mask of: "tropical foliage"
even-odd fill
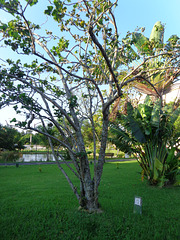
[[[19,151],[18,150],[24,149],[24,142],[22,134],[17,130],[9,126],[6,126],[0,125],[0,161],[6,162],[10,161],[11,162],[16,161],[20,156],[21,155]]]
[[[0,125],[0,149],[12,150],[19,149],[23,149],[24,147],[24,142],[21,133],[17,130],[11,127],[5,126]]]
[[[142,179],[146,176],[150,184],[162,186],[169,184],[175,183],[178,170],[178,158],[180,155],[179,147],[180,141],[180,131],[175,130],[175,124],[180,112],[180,107],[174,106],[173,104],[162,107],[160,99],[155,102],[152,102],[149,96],[147,96],[143,104],[139,104],[138,107],[133,107],[129,101],[127,104],[127,114],[125,115],[119,113],[116,121],[110,124],[111,133],[115,136],[110,140],[121,150],[130,154],[134,154],[136,157],[142,169]]]
[[[143,78],[148,78],[155,88],[154,88],[145,82],[139,81],[138,80],[134,86],[137,90],[143,93],[154,96],[156,98],[161,97],[171,91],[171,87],[175,82],[179,81],[180,70],[176,61],[171,61],[171,55],[164,55],[165,50],[174,46],[179,42],[179,37],[175,35],[171,36],[168,41],[168,45],[164,43],[164,25],[159,21],[154,24],[154,25],[149,38],[146,37],[143,33],[137,32],[132,33],[132,38],[133,44],[136,48],[140,56],[140,60],[143,64],[143,66],[139,68],[139,63],[137,68],[134,69],[134,72],[138,71]],[[149,55],[150,56],[154,54],[159,58],[151,58],[148,60]],[[145,63],[144,61],[144,57],[147,57]],[[138,64],[134,62],[134,65]],[[176,68],[173,67],[176,65]]]
[[[22,156],[21,152],[14,150],[16,151],[12,151],[12,150],[10,151],[1,151],[0,154],[0,161],[4,163],[11,162],[9,163],[15,162]]]

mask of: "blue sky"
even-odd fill
[[[149,37],[153,26],[158,20],[165,24],[165,40],[167,40],[172,34],[176,34],[180,36],[180,0],[118,0],[118,6],[115,12],[118,20],[117,20],[119,28],[119,32],[123,35],[128,31],[132,31],[137,27],[146,27],[145,36]]]
[[[124,37],[128,31],[134,31],[138,27],[145,27],[145,36],[149,37],[153,26],[157,21],[161,21],[165,26],[165,41],[173,34],[177,34],[180,38],[180,0],[118,0],[118,6],[115,11],[120,37]],[[28,15],[36,22],[40,21],[42,24],[47,18],[39,19],[39,13],[44,7],[47,0],[40,0],[36,8],[29,8]],[[14,113],[11,108],[6,108],[1,110],[0,111],[0,123],[5,124],[7,119],[8,123],[10,118],[12,118]],[[0,20],[4,21],[9,19],[0,9]],[[0,56],[4,55],[5,49],[0,48]],[[12,54],[6,50],[7,58],[11,58]]]

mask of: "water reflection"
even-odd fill
[[[21,158],[20,157],[19,161],[26,162],[41,161],[55,161],[55,160],[52,154],[48,154],[44,153],[40,154],[42,153],[37,153],[39,154],[23,154]]]

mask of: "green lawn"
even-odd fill
[[[0,239],[5,240],[26,240],[67,239],[73,240],[77,239],[86,240],[96,239],[103,240],[127,239],[132,240],[164,240],[169,239],[173,240],[180,239],[180,187],[172,187],[161,189],[149,186],[145,182],[141,182],[140,169],[137,163],[132,162],[130,163],[118,163],[118,169],[116,163],[106,163],[104,169],[101,185],[99,189],[100,202],[104,212],[101,214],[88,214],[77,210],[78,204],[69,187],[56,165],[41,165],[42,172],[39,171],[39,166],[21,166],[17,168],[14,166],[0,167],[0,180],[1,184],[0,191]],[[142,197],[143,202],[142,215],[133,214],[134,195]]]

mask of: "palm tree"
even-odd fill
[[[139,80],[135,82],[134,88],[140,92],[145,94],[153,96],[156,98],[162,97],[173,90],[172,85],[176,83],[176,88],[180,88],[179,77],[180,73],[179,62],[175,61],[174,58],[178,52],[176,54],[176,44],[178,44],[179,39],[175,34],[168,40],[167,44],[164,44],[164,27],[159,20],[154,25],[149,39],[141,33],[136,32],[132,34],[132,37],[134,45],[137,49],[142,63],[140,68],[132,68],[132,74],[137,74],[138,71],[140,77]],[[145,81],[142,81],[142,78],[148,79],[151,84],[156,88],[154,88]],[[171,52],[167,55],[164,54],[164,50],[168,48]]]

